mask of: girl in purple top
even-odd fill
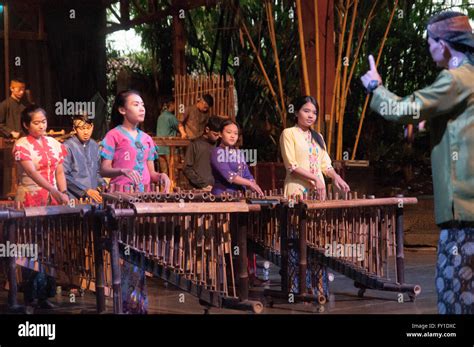
[[[262,196],[263,192],[256,182],[249,170],[244,158],[244,156],[240,150],[234,147],[239,137],[239,129],[237,123],[231,120],[226,120],[221,124],[220,139],[218,145],[211,153],[211,167],[215,182],[211,193],[215,195],[219,195],[225,192],[231,192],[244,191],[248,188]]]
[[[104,177],[112,177],[110,184],[133,185],[139,191],[144,191],[144,186],[148,185],[152,182],[158,182],[165,187],[165,192],[169,192],[170,180],[166,174],[156,172],[154,166],[154,161],[157,156],[155,145],[151,137],[147,134],[138,128],[139,123],[144,122],[145,112],[144,102],[138,92],[131,90],[121,92],[117,95],[112,110],[112,128],[106,135],[101,143],[101,150],[100,154],[102,158],[101,169],[101,175]]]
[[[235,147],[239,137],[239,127],[233,120],[226,120],[221,125],[218,144],[216,148],[211,152],[211,167],[215,182],[211,193],[215,195],[219,195],[225,192],[245,191],[246,189],[250,189],[261,196],[265,195],[261,189],[250,172],[242,152]],[[250,284],[253,286],[262,286],[266,285],[268,281],[263,281],[256,276],[256,258],[252,249],[248,249],[248,269]]]

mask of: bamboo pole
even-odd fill
[[[279,103],[274,89],[271,83],[260,56],[260,55],[253,41],[246,25],[241,17],[240,16],[240,20],[241,26],[245,34],[246,35],[254,53],[256,56],[260,69],[261,69],[269,89],[273,97],[276,104],[278,110],[280,111],[279,108]]]
[[[378,0],[375,0],[372,7],[366,22],[362,31],[359,35],[358,40],[358,44],[352,60],[354,63],[358,60],[360,49],[362,45],[364,36],[365,36],[368,27],[374,16],[373,13],[375,9]],[[353,63],[351,68],[348,79],[346,84],[346,88],[344,88],[344,93],[342,97],[341,109],[343,113],[347,103],[347,98],[350,84],[357,64]]]
[[[299,41],[301,54],[304,85],[305,89],[305,93],[306,95],[310,95],[310,90],[308,74],[307,67],[306,53],[305,51],[304,38],[303,23],[302,19],[301,0],[296,0],[296,4],[298,20],[298,25]]]
[[[371,95],[367,95],[365,101],[361,116],[354,146],[352,153],[351,160],[354,160],[358,145],[361,131],[368,103],[370,96]],[[378,66],[384,46],[389,32],[394,15],[398,5],[398,0],[396,0],[388,23],[384,35],[381,46],[380,46],[376,62],[376,66]]]
[[[272,6],[270,2],[266,1],[265,4],[267,14],[269,30],[271,42],[273,50],[276,67],[279,91],[281,106],[282,114],[281,112],[282,124],[283,128],[286,128],[286,119],[287,117],[286,112],[286,108],[284,100],[284,95],[281,74],[277,45],[274,26],[274,19],[272,13]]]
[[[372,7],[366,22],[362,31],[359,35],[358,40],[358,44],[355,52],[354,55],[353,61],[355,62],[358,60],[360,49],[362,45],[363,39],[367,31],[367,29],[374,16],[373,15],[376,5],[378,0],[375,0]],[[348,86],[351,83],[354,71],[357,64],[353,63],[351,68],[347,84]],[[343,96],[343,101],[344,103],[342,109],[344,110],[346,105],[349,88],[345,88],[345,92]]]
[[[339,43],[336,71],[336,78],[334,86],[332,103],[331,106],[330,122],[329,129],[328,142],[328,146],[329,154],[331,154],[332,142],[332,131],[334,123],[334,119],[338,120],[337,119],[337,109],[338,111],[336,96],[338,93],[338,89],[340,81],[340,73],[342,61],[342,55],[343,43],[345,34],[345,30],[347,23],[347,19],[348,9],[346,6],[344,13],[344,19],[340,14],[339,18],[339,22],[341,29],[339,36],[338,45]]]
[[[344,109],[343,109],[345,90],[348,88],[347,83],[347,78],[348,64],[344,64],[344,70],[340,90],[342,97],[339,104],[339,112],[338,133],[338,137],[336,155],[337,160],[342,160],[343,135]],[[345,58],[348,59],[352,48],[352,41],[357,13],[358,4],[358,0],[354,0],[352,18],[346,50]]]
[[[314,5],[315,27],[315,55],[316,65],[315,69],[316,75],[316,99],[318,104],[321,110],[321,90],[320,92],[321,85],[320,76],[321,76],[319,55],[320,51],[319,40],[319,22],[318,1],[314,0]],[[318,115],[317,122],[317,132],[321,132],[321,115]]]

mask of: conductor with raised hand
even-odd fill
[[[436,276],[436,288],[438,295],[438,311],[442,314],[474,314],[474,282],[471,277],[474,270],[474,77],[474,38],[468,17],[461,13],[449,11],[437,14],[430,19],[427,27],[429,51],[433,60],[442,70],[433,84],[402,98],[389,91],[383,84],[373,57],[369,56],[370,70],[360,78],[368,92],[373,94],[370,108],[388,120],[403,123],[419,123],[428,119],[431,136],[431,158],[434,192],[436,222],[441,229],[438,250],[438,256]]]

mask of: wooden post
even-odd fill
[[[315,8],[316,1],[305,0],[301,2],[302,6],[302,12],[303,28],[305,39],[305,48],[308,76],[310,91],[310,95],[315,96],[319,105],[318,123],[314,127],[327,139],[328,137],[328,122],[330,118],[332,97],[334,93],[334,87],[336,63],[336,54],[334,38],[334,0],[317,1],[317,8]],[[315,16],[317,12],[317,20]]]
[[[232,227],[238,227],[238,240],[239,254],[238,258],[239,266],[239,283],[238,296],[240,301],[244,301],[248,300],[249,288],[249,280],[247,268],[248,268],[247,241],[248,214],[231,214],[235,223]]]
[[[106,310],[105,287],[105,276],[104,267],[103,248],[100,246],[101,242],[101,232],[102,224],[99,216],[95,214],[93,209],[89,218],[89,222],[91,223],[93,236],[94,258],[96,281],[95,285],[96,291],[96,299],[97,313],[101,313]]]
[[[300,211],[299,236],[299,243],[298,241],[299,248],[299,295],[305,295],[307,290],[306,285],[307,261],[307,239],[306,241],[307,233],[307,220],[306,211],[304,207],[300,207]]]
[[[129,28],[130,24],[130,7],[129,0],[120,0],[120,8],[121,24],[127,29]]]
[[[405,283],[404,274],[404,245],[403,214],[403,207],[397,206],[396,211],[396,227],[395,231],[396,235],[396,273],[397,281],[400,285]],[[403,198],[403,195],[397,195],[397,198]]]
[[[112,272],[113,294],[113,309],[115,314],[122,314],[123,312],[121,282],[121,275],[120,260],[118,235],[119,231],[114,227],[111,231],[111,264]]]
[[[172,34],[173,56],[173,62],[174,74],[182,75],[186,75],[185,49],[186,42],[184,24],[184,18],[179,17],[180,13],[173,13],[172,26],[173,30]],[[176,8],[184,8],[180,6],[180,1],[175,0],[172,5]]]
[[[16,257],[8,257],[8,279],[9,283],[8,302],[9,309],[14,310],[18,308],[17,297],[18,287],[16,273]],[[10,220],[4,224],[7,232],[7,240],[12,244],[16,244],[16,223],[14,220]]]
[[[9,4],[5,2],[4,7],[4,51],[5,71],[4,69],[5,75],[5,96],[7,100],[10,95],[9,85],[10,85],[10,66],[9,58],[10,54],[9,39],[9,26],[10,28],[9,21]]]
[[[280,238],[281,260],[281,291],[286,294],[290,293],[289,292],[290,286],[288,275],[288,263],[289,265],[288,256],[289,251],[288,248],[288,221],[289,215],[288,210],[288,206],[281,205],[278,212],[280,216]]]

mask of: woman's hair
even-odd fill
[[[295,121],[296,124],[297,122],[297,114],[300,109],[308,102],[314,105],[315,106],[317,115],[319,115],[319,106],[317,102],[314,97],[305,95],[296,98],[293,102]]]
[[[317,102],[314,97],[306,95],[304,95],[296,98],[293,102],[294,112],[295,122],[297,125],[297,114],[300,109],[307,103],[310,103],[314,105],[316,110],[316,114],[319,115],[319,106]],[[311,134],[313,139],[318,143],[320,147],[326,150],[326,146],[323,139],[321,135],[314,130],[310,128]]]
[[[125,106],[127,99],[129,96],[134,94],[140,96],[141,96],[139,92],[135,90],[129,89],[130,90],[125,90],[120,92],[116,95],[112,109],[110,127],[111,129],[123,123],[123,115],[119,112],[119,108]]]
[[[29,125],[30,125],[32,119],[32,115],[37,112],[42,112],[45,116],[46,118],[46,111],[42,108],[40,106],[33,104],[29,104],[21,113],[21,126],[24,131],[27,135],[28,129],[26,128],[24,124]]]
[[[239,136],[240,138],[241,131],[238,123],[230,119],[229,119],[222,121],[220,125],[219,132],[222,132],[226,126],[233,124],[234,125],[237,127]],[[220,137],[217,141],[217,146],[219,146],[221,142],[221,138]],[[237,142],[238,144],[238,139]]]
[[[225,120],[221,123],[219,131],[222,132],[226,126],[233,124],[238,128],[238,130],[240,135],[240,128],[238,124],[234,121],[230,119],[226,119],[228,120]]]

